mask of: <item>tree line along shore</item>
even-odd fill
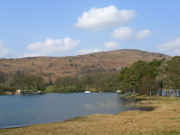
[[[130,92],[142,95],[142,94],[149,95],[157,95],[162,96],[162,90],[167,91],[167,96],[171,96],[169,90],[173,91],[173,96],[177,96],[179,91],[177,92],[180,88],[180,56],[176,56],[169,60],[164,59],[160,60],[155,59],[151,62],[139,61],[135,63],[129,67],[125,67],[120,70],[120,72],[112,71],[111,72],[99,70],[95,72],[86,73],[82,75],[72,76],[61,76],[56,79],[55,82],[51,82],[47,83],[43,77],[41,76],[30,74],[26,74],[20,70],[12,72],[8,74],[1,71],[0,74],[0,94],[5,94],[6,92],[10,92],[15,93],[16,90],[26,90],[27,93],[32,91],[36,92],[38,91],[42,91],[42,93],[53,92],[80,92],[86,90],[95,91],[93,92],[102,91],[109,91],[113,92],[119,89],[124,93]]]

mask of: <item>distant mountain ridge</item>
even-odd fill
[[[19,70],[24,72],[43,76],[46,80],[46,81],[50,80],[54,81],[57,77],[62,76],[68,76],[79,75],[87,73],[95,72],[112,71],[118,71],[122,68],[124,67],[128,67],[134,63],[134,62],[141,61],[151,62],[154,58],[159,60],[165,58],[168,60],[172,57],[164,54],[163,54],[144,51],[133,49],[121,49],[123,50],[118,50],[106,52],[90,53],[92,54],[74,56],[62,57],[30,57],[26,58],[10,59],[0,59],[0,71],[2,72],[9,73],[14,72]]]

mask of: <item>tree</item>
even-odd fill
[[[140,94],[157,93],[157,85],[156,78],[158,75],[158,70],[157,70],[159,66],[163,63],[164,59],[159,61],[158,60],[154,60],[148,63],[141,61],[134,63],[131,67],[122,69],[120,72],[119,81],[120,79],[121,88],[122,88],[127,92],[129,91],[134,93],[135,95],[135,91]]]
[[[135,91],[138,92],[139,88],[141,85],[141,79],[144,73],[145,65],[146,67],[146,62],[140,61],[135,63],[129,68],[125,68],[120,71],[120,76],[119,76],[121,87],[122,88],[125,90],[126,88],[126,91],[130,91],[134,93],[135,95]]]
[[[120,85],[120,89],[124,90],[122,91],[124,92],[128,91],[128,85],[127,85],[129,81],[129,69],[126,67],[124,68],[120,71],[120,74],[118,78],[119,78],[120,82],[119,81]]]
[[[133,89],[133,94],[135,94],[135,91],[138,92],[138,90],[141,85],[141,79],[142,77],[145,73],[145,68],[147,65],[147,63],[143,61],[139,61],[139,62],[134,63],[130,68],[129,74],[131,75],[129,77],[132,88],[130,89]]]
[[[35,80],[35,76],[31,74],[27,74],[24,76],[24,80],[27,86],[28,90],[29,91],[30,91],[32,87]]]
[[[45,91],[45,86],[44,88],[45,83],[45,79],[41,76],[34,76],[34,80],[35,78],[34,82],[36,89],[36,91]]]
[[[24,78],[25,74],[25,73],[19,70],[15,72],[12,77],[13,79],[13,83],[15,84],[13,84],[17,89],[21,89],[24,90],[25,84],[25,76]]]
[[[158,67],[157,71],[158,69],[157,73],[158,71],[158,74],[155,79],[157,81],[159,90],[160,90],[160,97],[162,94],[162,89],[166,87],[167,81],[166,80],[168,75],[167,68],[167,62],[166,61],[162,61],[164,62]]]
[[[5,83],[7,79],[7,75],[3,72],[0,71],[0,84],[3,83]]]
[[[173,60],[168,61],[167,64],[167,74],[168,74],[166,78],[167,82],[168,86],[169,84],[169,89],[172,90],[174,90],[174,94],[172,95],[176,96],[176,90],[179,89],[180,89],[180,56],[176,56],[171,59]]]

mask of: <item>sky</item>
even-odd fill
[[[158,0],[154,1],[150,0],[0,0],[0,58],[21,58],[25,57],[48,56],[56,57],[73,56],[91,53],[109,51],[123,49],[137,49],[152,52],[161,53],[173,56],[180,55],[180,0]]]

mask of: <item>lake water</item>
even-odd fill
[[[28,95],[0,95],[0,128],[6,128],[24,126],[33,124],[46,123],[62,121],[68,119],[75,118],[75,117],[98,113],[103,114],[117,114],[123,111],[129,110],[133,110],[137,109],[142,110],[142,108],[133,107],[128,105],[135,101],[131,100],[133,99],[128,99],[120,97],[117,93],[92,93],[88,94],[82,93],[49,93],[51,94]]]

